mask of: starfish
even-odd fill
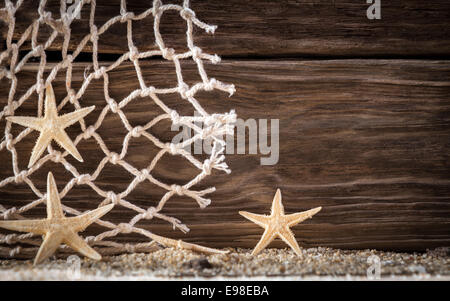
[[[46,197],[47,205],[47,219],[39,220],[26,220],[0,221],[0,227],[10,230],[24,232],[29,232],[43,236],[43,242],[34,260],[34,265],[38,264],[53,254],[62,242],[84,255],[95,260],[100,260],[101,256],[84,241],[77,233],[82,231],[113,208],[114,204],[106,205],[78,216],[68,218],[64,216],[56,184],[53,176],[50,171],[47,178],[47,193]]]
[[[297,255],[301,254],[299,246],[290,228],[291,227],[311,217],[320,211],[323,207],[318,207],[307,211],[286,215],[284,213],[284,207],[282,203],[281,192],[278,188],[274,197],[270,216],[251,213],[244,211],[240,211],[239,214],[260,226],[265,228],[265,232],[251,254],[256,255],[264,249],[269,243],[273,241],[276,236],[280,237],[285,242],[294,250]]]
[[[28,166],[29,168],[36,162],[52,140],[55,140],[61,147],[65,149],[75,158],[82,163],[84,161],[71,140],[64,130],[67,127],[75,123],[94,110],[95,106],[80,109],[70,113],[58,116],[54,93],[51,84],[49,84],[46,89],[45,108],[45,113],[43,118],[36,117],[14,116],[6,117],[7,120],[41,132],[39,137],[33,149]]]

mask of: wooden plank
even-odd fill
[[[206,51],[224,56],[322,56],[335,57],[444,56],[450,54],[450,2],[446,0],[436,0],[426,1],[418,0],[382,1],[381,20],[369,20],[366,16],[366,11],[369,5],[364,1],[342,0],[308,0],[282,1],[262,0],[257,2],[238,0],[210,0],[208,1],[192,1],[191,6],[201,20],[220,26],[213,37],[196,29],[195,39],[198,45]],[[186,49],[185,34],[186,26],[177,14],[170,12],[163,16],[161,30],[167,45],[181,51]],[[99,39],[99,51],[103,53],[122,53],[128,51],[126,39],[126,23],[117,23]],[[151,16],[143,20],[133,23],[134,41],[141,51],[155,48],[153,33],[153,20]],[[17,13],[16,40],[36,16],[37,1],[25,1],[22,9]],[[74,20],[70,48],[74,49],[84,36],[89,33],[88,24],[90,5],[86,5],[83,9],[79,20]],[[113,1],[97,1],[96,14],[96,25],[101,26],[109,19],[119,14],[120,0]],[[151,6],[151,1],[127,0],[127,9],[137,14],[142,12]],[[47,8],[56,18],[59,13],[59,0],[48,1]],[[46,39],[51,32],[49,26],[41,26],[40,31],[41,40]],[[59,37],[48,50],[60,51],[63,40]],[[91,51],[92,46],[89,42],[84,51]]]
[[[138,225],[159,234],[216,247],[254,247],[263,230],[238,215],[239,210],[269,214],[272,197],[277,187],[281,188],[287,213],[323,206],[323,210],[312,219],[293,228],[302,246],[324,246],[344,248],[370,248],[404,250],[420,250],[450,244],[450,151],[450,81],[450,65],[449,61],[395,60],[326,60],[322,61],[226,61],[217,66],[207,65],[209,75],[226,82],[235,82],[238,92],[231,98],[219,92],[201,93],[198,99],[209,112],[225,112],[234,108],[241,119],[280,119],[280,153],[278,165],[260,166],[261,154],[228,155],[227,160],[232,170],[231,176],[216,171],[199,189],[214,185],[218,188],[211,196],[212,204],[201,211],[191,198],[173,197],[162,212],[179,218],[192,229],[187,235],[173,230],[169,224],[156,220],[141,221]],[[177,157],[166,157],[158,165],[154,176],[164,182],[182,184],[198,172]],[[137,87],[133,66],[127,63],[109,73],[111,82],[110,95],[118,101]],[[145,60],[141,66],[147,83],[159,87],[170,87],[176,82],[172,64]],[[133,178],[120,167],[108,164],[95,183],[103,189],[119,192],[125,189]],[[139,99],[130,103],[124,110],[132,125],[142,125],[160,113],[149,99]],[[25,184],[11,184],[0,188],[1,204],[7,207],[23,205],[36,198]],[[126,132],[117,117],[109,114],[99,132],[111,150],[119,152]],[[86,185],[77,186],[63,199],[63,203],[81,210],[93,209],[101,199]],[[126,160],[140,169],[149,164],[156,149],[143,138],[133,138]],[[70,158],[70,162],[83,173],[92,173],[103,156],[93,138],[79,144],[79,149],[86,162],[82,164]],[[105,103],[102,79],[91,83],[81,102],[83,106],[97,105],[96,110],[87,117],[87,123],[92,125]],[[164,192],[149,183],[143,183],[126,199],[142,207],[156,204]],[[50,169],[54,174],[60,190],[70,177],[63,167],[50,162],[31,177],[38,189],[45,190],[45,176]],[[37,133],[17,145],[20,168],[25,168]],[[18,98],[35,80],[36,65],[19,74]],[[193,113],[189,105],[174,96],[161,97],[168,105],[183,113]],[[107,218],[127,223],[133,216],[133,211],[117,206]],[[187,62],[182,64],[184,77],[190,84],[198,78],[194,64]],[[58,100],[65,96],[65,75],[60,73],[53,85]],[[166,131],[170,123],[163,123],[151,133],[168,142],[175,133]],[[7,162],[0,170],[1,179],[11,174],[9,152],[0,151],[0,162]],[[86,64],[75,64],[73,87],[80,88]],[[28,115],[35,114],[37,96],[24,103],[18,114]],[[43,216],[45,207],[41,206],[27,216]],[[89,227],[84,236],[103,230],[99,226]],[[80,131],[78,124],[68,129],[72,138]],[[120,240],[141,240],[143,237],[122,235]],[[6,81],[2,79],[0,91],[8,91]],[[5,105],[6,97],[2,92],[0,104]],[[14,135],[23,128],[14,126]],[[280,241],[273,246],[284,246]],[[3,132],[4,119],[0,123]]]

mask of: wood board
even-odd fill
[[[362,0],[296,0],[282,1],[262,0],[258,1],[228,0],[209,0],[207,1],[191,1],[191,7],[202,21],[218,26],[216,33],[212,36],[197,29],[195,33],[196,44],[209,53],[217,53],[223,57],[293,57],[297,56],[318,57],[380,57],[385,58],[398,57],[448,57],[450,50],[450,3],[446,0],[436,0],[426,1],[418,0],[382,1],[381,20],[369,20],[366,15],[369,4]],[[176,12],[164,13],[161,23],[161,32],[168,46],[180,50],[186,50],[185,23]],[[128,51],[126,39],[126,23],[119,23],[108,30],[99,40],[99,52],[104,53],[122,53]],[[134,42],[141,52],[155,48],[153,33],[153,19],[151,16],[133,23]],[[37,16],[38,1],[25,1],[17,15],[14,39],[18,40],[20,36]],[[120,15],[120,0],[96,1],[95,24],[99,27],[111,18]],[[74,50],[83,37],[89,33],[88,19],[90,12],[90,5],[84,5],[79,19],[74,20],[69,49]],[[151,7],[151,1],[127,0],[127,10],[139,14]],[[59,17],[60,0],[47,1],[46,10],[51,12],[54,17]],[[39,40],[44,41],[51,32],[50,26],[41,26]],[[60,37],[47,49],[59,51],[63,41]],[[92,46],[89,42],[83,51],[88,52],[92,50]],[[2,30],[2,35],[6,37],[6,30]],[[181,0],[172,2],[181,4]]]
[[[200,93],[198,100],[210,112],[225,112],[235,108],[239,118],[271,119],[278,118],[280,122],[280,155],[278,165],[260,166],[261,154],[228,155],[227,160],[232,170],[232,175],[216,172],[199,187],[216,186],[218,190],[211,195],[213,203],[202,211],[192,199],[181,197],[172,198],[163,213],[179,218],[192,229],[187,235],[173,230],[169,224],[155,220],[140,222],[139,225],[158,234],[215,247],[239,246],[253,247],[263,230],[238,215],[239,209],[259,213],[269,213],[271,201],[276,188],[281,188],[287,213],[323,206],[323,210],[312,219],[293,228],[300,244],[307,247],[318,246],[407,250],[420,250],[450,244],[450,181],[449,177],[450,117],[449,83],[450,63],[444,60],[227,60],[219,65],[207,65],[208,75],[236,84],[237,92],[233,97],[217,92]],[[119,101],[137,86],[133,65],[126,63],[110,73],[111,84],[110,95]],[[145,79],[157,87],[168,87],[175,82],[172,63],[144,60],[142,67]],[[156,177],[179,184],[196,173],[195,169],[175,159],[161,160]],[[106,189],[121,192],[132,179],[122,168],[110,165],[95,183]],[[133,126],[143,124],[159,112],[149,99],[141,99],[129,104],[124,110]],[[117,117],[109,116],[98,132],[112,150],[120,150],[125,132]],[[87,210],[96,206],[101,198],[95,197],[90,188],[80,185],[62,200],[67,205]],[[0,188],[2,203],[6,206],[25,204],[35,197],[23,184]],[[79,145],[80,154],[89,159],[84,165],[69,159],[82,172],[90,173],[104,156],[91,138]],[[154,147],[138,137],[130,146],[129,161],[142,168],[149,164]],[[71,177],[58,164],[48,164],[31,177],[38,188],[45,191],[45,174],[51,170],[54,174],[60,189]],[[163,192],[148,184],[141,184],[127,199],[141,205],[156,204]],[[82,105],[104,106],[103,80],[92,82],[81,101]],[[18,95],[22,95],[35,80],[37,65],[30,64],[19,75]],[[17,145],[21,167],[25,169],[36,134]],[[129,221],[134,215],[129,209],[115,208],[111,214],[112,219],[119,222]],[[74,65],[73,88],[80,88],[86,63]],[[165,97],[164,101],[179,111],[189,113],[190,107],[175,97]],[[188,83],[197,79],[193,63],[185,62],[182,66]],[[64,74],[59,74],[53,85],[58,99],[64,96]],[[36,97],[21,107],[20,115],[32,115],[36,106]],[[161,127],[152,132],[163,140],[170,140],[174,134]],[[94,122],[99,113],[98,109],[86,118],[88,124]],[[80,131],[76,124],[67,131],[72,138]],[[0,162],[10,162],[10,155],[2,150]],[[138,236],[120,236],[122,241],[143,239]],[[84,235],[94,233],[100,229],[93,225]],[[10,169],[1,168],[0,177],[5,178]],[[1,91],[6,91],[7,81],[0,81]],[[29,214],[42,216],[43,207]],[[2,94],[0,100],[3,106],[6,99]],[[273,246],[284,246],[280,241]]]

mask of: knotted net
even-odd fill
[[[222,114],[208,114],[195,98],[198,91],[211,91],[215,89],[234,94],[234,86],[208,77],[203,66],[205,60],[214,64],[221,62],[218,56],[205,53],[193,43],[193,30],[195,26],[213,34],[216,27],[201,22],[189,7],[189,1],[185,0],[181,5],[165,4],[158,0],[153,1],[153,6],[138,15],[126,10],[126,0],[120,2],[120,13],[99,27],[94,24],[96,0],[85,0],[77,2],[72,11],[68,13],[66,0],[60,2],[60,18],[56,20],[46,8],[46,0],[39,1],[38,16],[18,38],[13,40],[16,21],[16,13],[24,1],[13,2],[5,0],[5,6],[0,9],[0,20],[7,24],[6,48],[0,55],[0,80],[9,80],[10,86],[7,102],[0,112],[0,122],[5,124],[4,136],[0,144],[0,149],[9,151],[12,159],[11,163],[14,175],[0,180],[0,187],[25,182],[37,198],[20,207],[2,205],[0,200],[0,218],[5,219],[23,219],[23,213],[37,206],[45,206],[46,199],[45,192],[38,189],[29,177],[48,161],[59,163],[73,176],[60,192],[64,212],[76,216],[83,212],[64,204],[64,197],[75,185],[87,185],[102,198],[101,206],[110,203],[133,210],[136,215],[127,223],[114,223],[108,220],[108,214],[96,222],[107,230],[98,235],[85,237],[86,241],[102,254],[145,251],[153,249],[155,243],[206,252],[216,252],[217,250],[159,236],[136,225],[140,220],[156,218],[164,220],[185,233],[190,229],[179,220],[160,212],[173,195],[182,195],[192,198],[203,208],[211,202],[204,196],[214,191],[214,186],[200,191],[192,189],[215,169],[230,172],[224,160],[224,135],[232,134],[236,117],[234,111]],[[82,131],[74,140],[75,146],[82,140],[95,139],[104,156],[97,168],[90,173],[81,174],[73,165],[66,160],[67,152],[61,152],[49,146],[46,153],[29,169],[20,170],[18,162],[29,158],[19,158],[16,146],[33,130],[25,129],[14,137],[11,133],[12,123],[5,120],[6,116],[12,116],[35,92],[38,96],[37,116],[42,116],[45,87],[53,82],[58,73],[65,73],[67,94],[58,106],[58,110],[73,105],[69,111],[85,107],[79,100],[93,80],[104,79],[104,106],[96,122],[89,125],[83,120],[79,121]],[[169,185],[153,177],[152,172],[159,160],[166,155],[182,156],[200,171],[193,179],[183,185]],[[128,51],[110,65],[100,64],[98,58],[98,39],[114,25],[119,22],[127,24]],[[140,60],[152,57],[160,57],[173,63],[178,81],[172,88],[160,88],[147,85],[144,72],[140,69]],[[186,23],[187,50],[181,54],[166,46],[160,31],[161,16],[168,11],[179,12],[180,20]],[[134,65],[139,87],[118,102],[109,95],[109,73],[128,60]],[[34,255],[42,240],[32,234],[15,234],[0,234],[0,255],[13,257],[22,254]],[[138,97],[154,101],[164,112],[144,125],[132,127],[122,109]],[[125,160],[131,138],[144,136],[160,149],[148,167],[140,170]],[[110,151],[97,131],[108,114],[117,114],[127,131],[123,139],[122,151],[118,153]],[[133,177],[126,190],[119,193],[104,190],[94,182],[108,163],[122,167]],[[194,131],[193,138],[175,144],[162,142],[151,133],[152,127],[166,118],[174,124],[186,126]],[[148,181],[167,191],[155,206],[142,207],[126,200],[135,187],[144,181]],[[133,23],[145,18],[153,18],[153,30],[157,50],[139,51],[133,42]],[[88,45],[92,50],[92,67],[86,74],[79,90],[72,89],[72,64],[77,57]],[[89,33],[83,38],[74,51],[70,52],[71,24],[85,6],[89,8]],[[17,95],[18,74],[32,57],[40,62],[35,83],[22,95]],[[179,94],[180,100],[192,106],[195,112],[192,116],[181,116],[162,101],[158,94]],[[61,53],[62,60],[53,66],[46,78],[46,51],[59,36],[63,38]],[[212,138],[213,146],[211,154],[204,160],[198,159],[184,149],[187,145]],[[181,61],[189,58],[195,62],[201,81],[189,86],[183,79]],[[135,233],[148,237],[148,242],[138,243],[122,243],[113,239],[120,233]],[[45,25],[52,27],[52,32],[44,43],[39,43],[37,38],[40,26]],[[21,48],[25,42],[31,42],[31,50],[19,56]],[[68,247],[61,246],[61,251],[69,251]],[[203,127],[198,127],[198,122],[203,123]]]

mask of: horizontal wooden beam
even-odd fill
[[[447,56],[450,52],[450,2],[446,0],[434,0],[428,1],[416,0],[382,1],[380,20],[369,20],[365,14],[369,6],[365,1],[337,0],[258,1],[228,0],[210,0],[208,1],[191,1],[191,7],[199,18],[205,22],[218,25],[218,29],[213,37],[204,33],[199,29],[195,30],[196,43],[206,51],[224,56],[321,56],[334,57]],[[183,51],[187,48],[185,38],[186,25],[177,13],[167,12],[163,17],[161,23],[161,32],[168,46]],[[122,53],[128,51],[126,39],[126,23],[118,22],[102,35],[99,41],[99,53]],[[153,34],[153,16],[133,23],[133,40],[141,51],[155,49]],[[14,36],[17,40],[37,16],[38,1],[25,1],[18,12]],[[72,51],[89,31],[88,20],[90,12],[90,5],[84,5],[80,17],[74,21],[70,47]],[[101,26],[111,18],[120,14],[119,1],[96,1],[95,25]],[[127,10],[139,14],[152,6],[151,1],[127,0]],[[52,12],[52,16],[58,18],[60,0],[49,1],[45,9]],[[51,32],[51,28],[45,25],[40,27],[39,41],[45,41]],[[63,39],[59,38],[47,49],[60,51]],[[92,44],[88,43],[83,51],[92,51]],[[29,44],[21,49],[31,48]],[[2,30],[2,34],[6,36],[6,30]]]
[[[287,214],[320,206],[324,209],[313,218],[293,228],[297,238],[303,246],[328,246],[344,248],[370,248],[404,250],[421,250],[450,244],[450,99],[450,65],[448,61],[408,60],[229,61],[218,65],[206,65],[209,75],[223,81],[236,84],[237,93],[231,98],[221,92],[206,92],[198,95],[199,102],[210,112],[227,112],[233,108],[242,119],[279,119],[279,162],[272,166],[260,166],[261,154],[229,154],[227,160],[233,172],[229,175],[215,171],[198,189],[214,185],[218,190],[211,195],[212,205],[202,210],[191,198],[173,197],[162,212],[180,219],[192,229],[187,235],[173,230],[168,223],[157,220],[140,221],[139,226],[153,231],[158,234],[216,247],[234,246],[253,247],[263,230],[238,215],[239,210],[268,214],[275,189],[281,188]],[[198,172],[183,160],[168,156],[159,162],[154,176],[166,183],[183,184]],[[110,74],[110,96],[119,101],[138,87],[133,64],[124,63]],[[143,60],[141,67],[147,84],[157,87],[173,87],[176,81],[172,63]],[[123,109],[133,126],[142,125],[161,112],[148,97],[134,100]],[[0,204],[7,208],[23,206],[36,198],[27,185],[13,183],[0,188]],[[126,132],[118,117],[109,112],[102,127],[97,131],[111,150],[119,153]],[[133,178],[122,168],[109,163],[95,183],[103,189],[122,192]],[[132,139],[126,161],[139,169],[147,167],[157,149],[143,137]],[[95,208],[102,199],[86,185],[78,185],[63,199],[63,203],[82,211]],[[103,79],[92,81],[80,101],[82,106],[97,105],[96,110],[85,118],[88,125],[94,123],[106,102],[103,92]],[[92,173],[104,155],[91,137],[77,146],[85,160],[84,164],[67,159],[83,173]],[[142,183],[126,199],[145,208],[157,204],[164,191],[148,183]],[[62,166],[55,163],[47,163],[31,177],[37,188],[45,192],[45,176],[49,170],[54,173],[59,189],[72,178]],[[29,64],[20,72],[16,98],[20,97],[35,81],[37,65]],[[21,169],[25,169],[37,134],[33,133],[16,145]],[[192,114],[192,107],[175,94],[160,98],[182,114]],[[128,222],[135,213],[118,205],[106,218],[116,222]],[[0,180],[12,174],[10,153],[4,149],[0,154]],[[17,111],[17,115],[36,115],[37,97],[34,93]],[[185,80],[190,84],[198,80],[195,65],[184,61],[182,67]],[[65,75],[61,70],[53,84],[57,99],[65,97]],[[79,89],[84,78],[85,64],[74,64],[73,88]],[[155,128],[152,133],[167,142],[177,133],[168,131],[168,121]],[[9,88],[7,79],[0,81],[0,105],[5,106]],[[46,207],[42,205],[25,216],[44,217]],[[122,235],[121,241],[140,241],[143,237]],[[68,132],[72,138],[80,132],[79,125],[73,125]],[[82,235],[89,235],[103,229],[93,225]],[[13,125],[14,136],[24,128]],[[0,122],[0,132],[4,130],[5,122],[4,118]],[[74,110],[69,103],[63,111]]]

